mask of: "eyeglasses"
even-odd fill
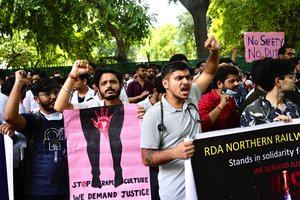
[[[53,90],[45,92],[39,92],[39,95],[47,96],[51,96],[52,93],[53,95],[57,96],[59,92],[59,89],[53,89]]]
[[[292,56],[296,56],[296,53],[290,52],[286,52],[287,55]]]
[[[296,74],[289,74],[284,76],[287,77],[291,79],[296,80],[297,77]]]

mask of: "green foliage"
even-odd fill
[[[1,16],[0,21],[0,34],[5,37],[6,45],[13,45],[12,40],[22,34],[22,43],[36,50],[31,56],[35,57],[36,63],[41,62],[56,62],[61,61],[68,62],[76,59],[99,60],[103,57],[116,57],[116,55],[126,56],[126,51],[130,50],[131,46],[138,43],[144,38],[148,37],[153,16],[147,14],[148,6],[141,4],[139,0],[115,0],[113,1],[107,0],[12,0],[0,0],[0,4],[1,8],[0,12]],[[23,65],[31,65],[29,61],[24,61]],[[9,58],[5,58],[2,53],[2,61]],[[16,52],[20,54],[24,54],[24,52]],[[102,47],[108,47],[108,50]]]
[[[177,35],[178,44],[180,47],[182,52],[190,59],[196,59],[197,57],[195,44],[194,29],[194,25],[192,17],[189,12],[186,12],[182,14],[178,17],[179,24],[177,28],[178,30]]]
[[[151,61],[156,60],[165,60],[170,58],[175,52],[178,53],[179,49],[178,45],[176,43],[176,28],[173,24],[169,24],[165,26],[160,26],[156,29],[152,29],[151,32],[151,39],[145,41],[146,45],[140,48],[140,50],[138,56],[141,57],[146,57],[146,53],[150,54],[150,59]]]
[[[177,27],[172,24],[168,24],[164,26],[160,26],[155,29],[151,29],[151,38],[145,41],[145,45],[140,48],[138,55],[138,57],[146,58],[147,52],[150,56],[150,61],[164,60],[168,60],[174,54],[181,53],[186,55],[190,59],[195,59],[196,57],[195,41],[193,33],[193,21],[190,14],[187,11],[179,16],[179,23]]]
[[[298,30],[300,25],[300,0],[291,1],[287,0],[278,1],[266,0],[263,1],[259,0],[212,0],[209,9],[209,15],[212,19],[212,23],[209,31],[216,36],[221,43],[223,48],[223,54],[228,56],[231,51],[232,47],[236,46],[239,55],[243,55],[244,50],[243,39],[244,32],[285,32],[285,41],[299,49],[300,45],[300,33],[294,30]]]
[[[0,39],[0,55],[1,55],[0,59],[0,63],[2,63],[1,68],[6,68],[6,66],[15,66],[13,65],[19,66],[23,66],[23,63],[30,63],[34,66],[37,62],[36,57],[37,57],[36,50],[34,47],[29,46],[25,43],[16,35],[12,38],[8,37]]]

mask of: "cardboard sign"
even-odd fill
[[[278,56],[278,49],[284,45],[284,32],[245,32],[244,35],[245,57],[246,62],[252,62],[252,61],[267,57],[277,58]]]

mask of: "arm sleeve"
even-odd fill
[[[130,97],[134,97],[134,91],[133,91],[134,89],[134,85],[133,80],[132,82],[128,84],[126,91],[127,96]]]
[[[202,96],[201,100],[198,105],[199,114],[200,114],[202,120],[201,127],[203,132],[211,131],[213,128],[213,126],[211,120],[209,116],[209,114],[214,108],[212,101],[210,100],[209,99],[207,95],[203,95],[205,96]]]
[[[153,107],[147,111],[143,119],[141,130],[141,137],[140,146],[141,148],[150,149],[159,149],[159,147],[161,140],[161,135],[159,131],[158,130],[158,126],[161,122],[160,123],[160,118],[157,114],[157,108],[161,108],[158,106],[154,106],[156,107]]]

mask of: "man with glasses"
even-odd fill
[[[285,92],[292,91],[295,87],[295,83],[297,82],[295,72],[295,65],[291,62],[287,60],[283,59],[278,59],[266,58],[261,61],[261,73],[257,74],[261,80],[264,80],[260,85],[262,89],[266,91],[266,96],[260,96],[257,100],[250,104],[244,109],[240,120],[240,124],[242,127],[255,125],[273,122],[278,121],[290,122],[294,118],[298,118],[300,115],[300,108],[294,103],[285,98],[284,99]]]
[[[26,136],[28,141],[27,145],[27,160],[25,164],[25,179],[24,186],[25,200],[51,199],[64,200],[69,198],[68,169],[67,158],[66,141],[62,114],[54,110],[54,106],[59,90],[59,84],[53,79],[45,78],[34,83],[31,89],[34,96],[34,100],[38,103],[40,110],[35,113],[18,114],[19,100],[20,102],[22,88],[30,81],[25,71],[23,69],[15,72],[15,83],[7,101],[4,111],[4,120],[14,129]]]
[[[289,45],[285,45],[281,47],[278,52],[278,58],[280,59],[284,59],[292,61],[294,60],[296,55],[295,52],[295,48]],[[291,91],[286,91],[285,93],[285,97],[291,101],[299,106],[300,106],[300,92],[297,90],[295,89]]]
[[[290,59],[296,56],[295,50],[292,46],[288,45],[285,45],[281,47],[278,51],[278,58],[281,59]]]

